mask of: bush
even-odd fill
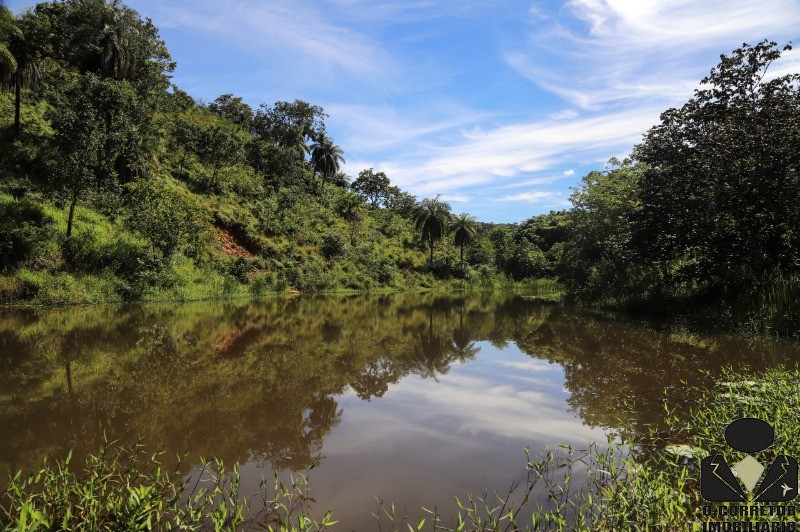
[[[329,259],[347,256],[346,255],[347,251],[347,242],[344,236],[337,233],[326,233],[322,238],[319,247],[324,256]]]
[[[98,241],[93,233],[83,233],[65,239],[62,244],[62,256],[67,265],[73,270],[80,273],[91,272],[97,273],[106,270],[110,271],[125,278],[131,278],[144,269],[152,269],[160,262],[153,255],[149,244],[144,241],[129,234],[124,233],[109,241],[105,242]]]
[[[295,288],[301,291],[316,292],[331,288],[335,285],[332,273],[328,268],[317,262],[314,261],[288,268],[285,272],[286,280]]]
[[[382,258],[375,263],[372,273],[375,279],[381,284],[385,286],[389,286],[393,284],[398,270],[397,266],[394,261],[388,258]]]
[[[239,257],[230,265],[229,273],[241,283],[246,284],[250,284],[250,275],[253,270],[252,263],[243,257]]]
[[[41,247],[53,232],[53,221],[45,212],[42,206],[28,199],[24,199],[20,201],[0,201],[0,251],[0,271],[15,266],[29,257],[36,248]]]
[[[264,274],[255,276],[250,284],[250,292],[255,297],[263,297],[271,288],[275,283],[274,276],[271,272],[267,274]]]
[[[140,182],[130,186],[128,226],[146,236],[164,257],[169,257],[176,252],[181,250],[192,239],[196,239],[201,230],[200,222],[204,217],[197,209],[191,206],[172,190],[159,183],[149,180]]]
[[[468,281],[472,279],[474,273],[472,269],[468,264],[464,263],[456,263],[452,268],[452,276],[458,279],[462,279]]]

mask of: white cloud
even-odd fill
[[[593,160],[599,154],[613,153],[620,148],[628,149],[641,138],[641,133],[656,122],[659,112],[656,108],[643,108],[565,122],[547,120],[503,126],[487,131],[482,135],[462,133],[460,142],[447,147],[424,147],[415,149],[405,157],[398,157],[392,161],[385,161],[378,165],[397,183],[417,194],[444,193],[480,185],[488,189],[501,188],[520,177],[551,168],[560,159],[567,155],[574,160]]]
[[[442,200],[447,202],[462,203],[469,203],[471,198],[465,194],[461,194],[456,193],[452,194],[446,194],[442,195]]]
[[[536,191],[532,192],[519,193],[505,196],[498,199],[497,201],[506,202],[542,203],[546,201],[552,202],[553,198],[561,197],[558,193],[547,191]]]
[[[226,4],[223,8],[219,3],[208,0],[198,0],[190,5],[179,3],[158,3],[157,8],[161,13],[159,24],[165,27],[180,27],[203,31],[212,35],[239,42],[244,47],[270,54],[280,51],[288,61],[302,61],[316,77],[327,69],[341,69],[364,77],[390,74],[395,65],[391,55],[381,45],[360,32],[346,26],[330,22],[322,11],[316,10],[304,3],[287,3],[272,1],[258,2],[251,0]],[[252,59],[257,60],[259,54],[253,54]]]
[[[608,105],[634,105],[643,100],[674,102],[687,98],[721,53],[728,53],[744,41],[754,43],[766,37],[776,40],[794,38],[800,21],[800,5],[792,0],[712,0],[704,2],[681,0],[666,2],[659,0],[568,0],[563,10],[537,23],[531,40],[504,53],[507,63],[532,82],[582,109],[598,109]],[[552,46],[553,41],[560,43],[557,49]]]
[[[561,174],[566,177],[567,177],[571,176],[575,174],[575,170],[571,169],[565,171]]]

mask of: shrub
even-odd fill
[[[376,262],[372,271],[374,278],[383,285],[388,286],[393,284],[398,270],[396,263],[389,258],[382,258]]]
[[[451,269],[453,277],[460,279],[467,280],[471,280],[474,273],[472,269],[468,264],[464,263],[457,263]]]
[[[318,292],[333,287],[334,283],[332,272],[322,264],[312,261],[307,263],[288,268],[285,272],[286,280],[298,290],[312,292]]]
[[[326,233],[321,239],[319,247],[324,256],[329,259],[346,256],[347,250],[347,242],[344,236],[337,233]]]
[[[53,229],[53,221],[45,212],[42,206],[28,199],[24,199],[20,201],[0,201],[0,251],[0,271],[15,266],[29,257],[34,250],[39,247],[51,236]]]
[[[182,248],[201,231],[200,222],[203,217],[197,209],[191,206],[172,190],[155,181],[147,180],[130,186],[128,225],[133,229],[138,231],[151,241],[154,247],[160,251],[164,257],[169,257]]]
[[[250,273],[252,272],[253,268],[250,262],[243,257],[239,257],[230,265],[229,273],[241,283],[246,284],[250,284]]]
[[[250,290],[252,295],[256,297],[263,297],[275,283],[273,273],[269,273],[255,276],[250,284]]]

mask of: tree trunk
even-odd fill
[[[430,240],[430,268],[433,269],[433,258],[434,246],[434,242],[432,238]]]
[[[68,217],[68,223],[66,237],[71,237],[73,223],[74,211],[77,201],[78,196],[76,192],[72,198],[70,205]]]
[[[15,84],[15,107],[14,130],[14,135],[15,137],[19,135],[21,130],[20,121],[21,97],[21,83],[18,77],[14,76],[16,77]]]
[[[463,268],[464,258],[464,247],[463,242],[460,247],[460,260]]]

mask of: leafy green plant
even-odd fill
[[[329,259],[343,257],[347,254],[347,241],[343,236],[337,233],[326,233],[321,239],[319,247],[324,256]]]

